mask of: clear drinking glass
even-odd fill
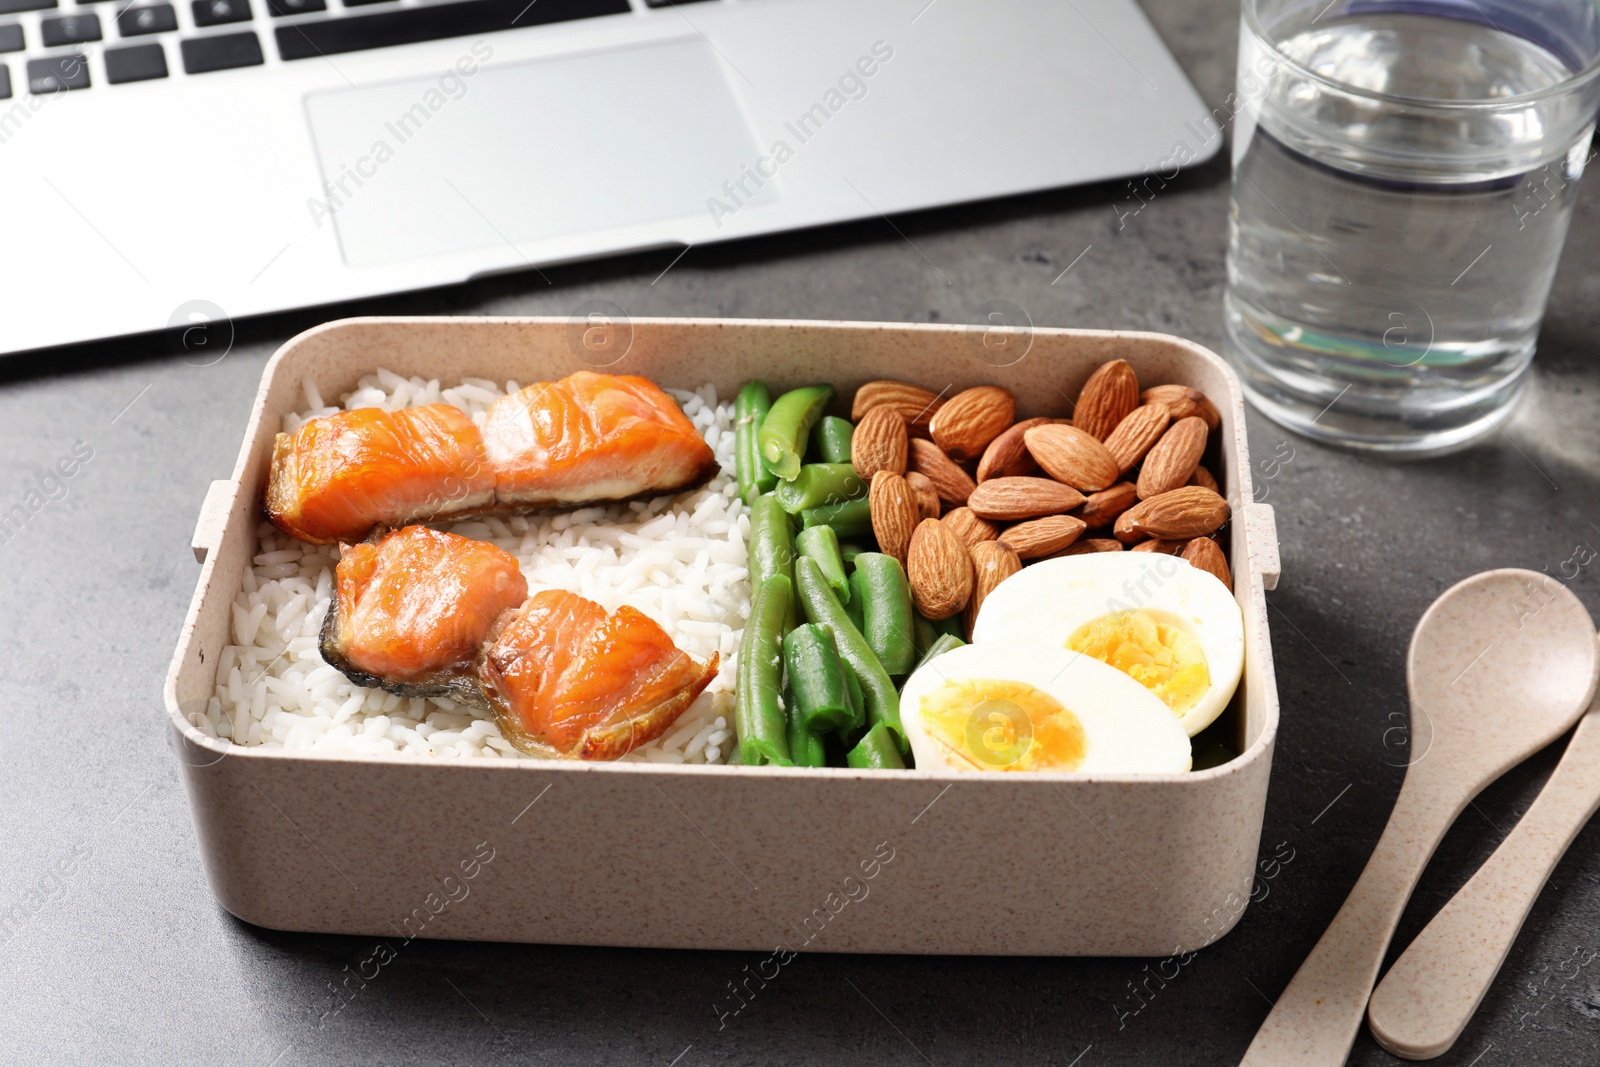
[[[1233,175],[1225,316],[1229,350],[1252,401],[1269,416],[1297,431],[1351,446],[1402,453],[1439,452],[1471,440],[1505,419],[1525,379],[1600,105],[1600,6],[1589,0],[1243,0],[1237,90],[1228,107],[1234,112]]]

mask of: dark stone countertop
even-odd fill
[[[1250,442],[1266,498],[1277,510],[1284,581],[1268,598],[1283,717],[1262,844],[1263,858],[1292,853],[1233,931],[1139,1003],[1131,998],[1150,960],[807,956],[720,1032],[711,1006],[727,974],[750,960],[734,954],[416,942],[338,1014],[319,1024],[333,982],[371,952],[367,939],[275,933],[235,921],[210,896],[166,732],[159,687],[197,576],[188,541],[208,481],[229,474],[264,361],[285,338],[325,319],[352,314],[567,314],[600,297],[632,313],[965,322],[986,300],[1013,300],[1041,325],[1160,329],[1219,347],[1228,174],[1226,155],[1175,180],[1134,216],[1120,181],[902,217],[857,224],[691,251],[661,278],[672,251],[480,281],[471,285],[239,323],[234,349],[216,363],[171,355],[162,339],[134,339],[0,361],[0,508],[23,498],[46,467],[84,441],[94,456],[20,532],[0,545],[0,813],[0,909],[39,904],[0,945],[0,1057],[9,1062],[289,1065],[514,1061],[593,1064],[896,1063],[1214,1064],[1237,1061],[1267,1010],[1343,900],[1377,839],[1402,779],[1389,729],[1405,715],[1404,655],[1411,627],[1438,592],[1474,571],[1507,564],[1557,572],[1580,546],[1600,545],[1600,365],[1600,186],[1584,184],[1544,329],[1532,393],[1505,432],[1458,456],[1395,466],[1335,452],[1289,436],[1252,413]],[[1554,875],[1480,1012],[1444,1064],[1572,1064],[1600,1059],[1600,827],[1587,829]],[[1487,789],[1444,841],[1404,917],[1395,945],[1407,944],[1525,810],[1559,755],[1560,742]],[[1231,86],[1237,20],[1231,3],[1158,0],[1145,7],[1207,100],[1219,105]],[[1568,584],[1600,614],[1600,580],[1587,565]],[[1353,1063],[1397,1064],[1362,1033]]]

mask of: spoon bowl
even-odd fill
[[[1461,810],[1489,782],[1566,731],[1586,708],[1595,689],[1600,657],[1592,619],[1573,593],[1548,575],[1506,568],[1482,573],[1455,585],[1442,594],[1420,619],[1408,651],[1408,683],[1412,712],[1412,753],[1398,800],[1372,857],[1332,923],[1272,1008],[1242,1062],[1255,1067],[1292,1067],[1344,1062],[1358,1030],[1383,957],[1405,905],[1432,853]]]
[[[1598,662],[1592,619],[1576,596],[1550,577],[1530,571],[1507,569],[1485,572],[1458,583],[1432,604],[1417,625],[1408,651],[1408,678],[1412,718],[1412,766],[1445,754],[1460,768],[1486,768],[1496,776],[1567,731],[1586,706],[1594,690]]]

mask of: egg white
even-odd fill
[[[1191,744],[1176,718],[1160,698],[1123,673],[1099,661],[1058,646],[1020,643],[960,646],[937,657],[912,674],[901,691],[901,718],[918,768],[975,771],[979,770],[930,737],[921,714],[923,699],[950,681],[997,680],[1025,683],[1049,695],[1077,717],[1084,729],[1086,750],[1082,764],[1070,774],[1182,773],[1191,769]]]
[[[1149,612],[1162,622],[1178,624],[1197,641],[1206,659],[1211,684],[1199,700],[1177,720],[1191,737],[1215,721],[1230,701],[1239,683],[1243,665],[1243,619],[1233,595],[1216,577],[1178,557],[1159,553],[1085,553],[1038,562],[1003,581],[984,601],[973,629],[973,645],[1035,642],[1064,648],[1071,634],[1084,625],[1113,612],[1137,609]]]

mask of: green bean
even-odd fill
[[[741,642],[738,665],[735,724],[742,762],[746,765],[769,763],[792,765],[787,743],[785,715],[779,700],[781,667],[780,644],[784,620],[790,606],[791,586],[790,579],[780,573],[762,580],[757,588]]]
[[[842,603],[848,605],[851,597],[850,582],[846,575],[837,535],[830,526],[815,526],[802,530],[795,540],[800,554],[815,559],[821,568],[829,584]]]
[[[848,463],[815,463],[802,466],[796,478],[778,483],[774,495],[789,513],[797,514],[808,508],[840,503],[863,496],[867,490],[866,484]]]
[[[850,581],[855,598],[862,600],[863,634],[884,669],[892,676],[908,674],[916,660],[911,593],[905,571],[897,558],[883,553],[870,552],[858,555]]]
[[[867,536],[872,532],[870,509],[868,498],[863,496],[856,499],[804,509],[801,513],[802,522],[805,527],[824,525],[832,526],[840,538]]]
[[[820,734],[848,724],[853,715],[845,669],[839,658],[833,634],[827,627],[803,623],[788,633],[783,642],[784,661],[796,702],[790,710],[791,719],[798,716],[806,728]]]
[[[965,644],[961,639],[949,634],[940,634],[937,638],[926,650],[917,663],[916,668],[919,669],[937,656]]]
[[[872,651],[865,638],[850,620],[844,609],[830,591],[817,563],[803,556],[795,564],[796,583],[799,597],[808,621],[828,626],[833,632],[840,656],[854,670],[863,690],[868,722],[886,725],[896,736],[896,741],[904,752],[908,746],[900,719],[898,694],[889,676]]]
[[[873,770],[904,769],[906,765],[884,724],[880,722],[873,725],[847,755],[847,764],[850,768]]]
[[[940,635],[932,623],[918,613],[913,617],[913,627],[915,647],[918,655],[923,655],[933,645]]]
[[[749,579],[753,591],[766,579],[774,575],[783,575],[793,583],[795,547],[790,527],[790,518],[771,493],[760,495],[750,509],[751,531],[748,551],[749,561]],[[798,606],[791,597],[785,620],[785,630],[792,628],[799,620]]]
[[[843,665],[851,704],[852,714],[851,720],[839,730],[840,736],[854,736],[863,730],[866,724],[866,706],[864,694],[856,672],[846,661]]]
[[[777,479],[765,466],[761,458],[758,436],[760,426],[771,405],[767,384],[761,381],[752,381],[745,384],[738,394],[736,404],[736,473],[741,497],[747,506],[752,506],[757,496],[774,488]]]
[[[860,553],[871,550],[868,546],[858,541],[840,541],[840,550],[844,562],[847,566],[853,566],[854,560]]]
[[[953,636],[959,639],[964,639],[964,624],[961,612],[941,620],[932,621],[931,624],[937,634]]]
[[[761,458],[780,479],[791,480],[798,476],[810,431],[833,398],[834,390],[830,384],[796,389],[783,394],[774,401],[758,432]]]
[[[834,416],[824,416],[817,424],[811,433],[818,452],[824,462],[849,464],[852,460],[851,447],[854,427],[848,420]]]
[[[793,765],[801,767],[826,767],[826,755],[823,737],[808,728],[803,717],[798,714],[792,687],[785,687],[785,703],[788,729],[787,738]]]
[[[856,629],[864,634],[863,601],[858,597],[852,596],[851,600],[844,605],[845,612]]]

